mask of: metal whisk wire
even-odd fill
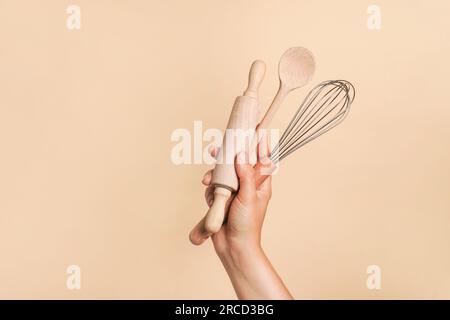
[[[281,137],[278,143],[271,152],[270,160],[274,162],[280,161],[299,148],[328,131],[343,121],[348,113],[355,96],[355,90],[353,86],[350,82],[343,80],[329,80],[321,83],[312,89],[303,101]]]

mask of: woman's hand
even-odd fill
[[[243,180],[244,188],[240,186],[241,190],[238,193],[238,199],[235,199],[236,194],[230,197],[227,212],[238,212],[232,215],[227,214],[226,219],[229,221],[230,227],[228,234],[230,238],[235,240],[242,237],[242,228],[247,224],[257,225],[259,220],[259,227],[249,230],[244,237],[249,238],[250,231],[253,237],[252,244],[259,242],[261,229],[265,211],[271,195],[271,178],[268,182],[264,183],[276,169],[275,165],[271,162],[268,156],[269,152],[267,140],[264,135],[258,146],[258,159],[255,166],[251,166],[248,162],[248,155],[244,154],[241,155],[241,160],[236,159],[235,164],[238,178]],[[189,236],[191,242],[196,245],[200,245],[212,235],[204,227],[205,217],[194,227]],[[211,185],[213,170],[208,170],[201,181],[207,187],[205,191],[205,199],[208,206],[212,205],[214,197],[214,186]],[[255,216],[259,219],[246,219],[244,224],[239,223],[240,228],[236,228],[236,221],[241,217],[245,216],[244,210],[238,210],[241,205],[256,207],[255,204],[261,208],[256,212],[264,212]],[[209,153],[214,157],[218,156],[218,148],[211,148]],[[220,233],[225,233],[221,228]],[[252,189],[247,187],[252,185]],[[241,233],[237,232],[241,228]],[[217,235],[219,238],[224,236]],[[239,241],[232,241],[236,243]]]
[[[215,250],[222,262],[229,276],[237,295],[241,299],[293,299],[263,251],[261,245],[261,231],[268,204],[271,197],[271,174],[275,168],[268,158],[268,149],[267,140],[263,139],[259,145],[258,162],[254,167],[249,162],[248,155],[240,153],[236,159],[235,165],[240,187],[237,194],[232,200],[225,223],[219,231],[211,236],[213,241]],[[205,174],[202,183],[207,186],[205,197],[209,207],[213,202],[213,189],[211,185],[212,169]],[[200,244],[209,235],[204,233],[202,237],[198,236]],[[202,220],[191,234],[191,242],[195,231],[199,230]],[[215,148],[212,152],[213,157],[218,153]]]
[[[212,235],[212,239],[217,253],[220,254],[226,251],[259,250],[261,243],[261,231],[268,204],[271,197],[271,176],[267,175],[266,179],[258,185],[256,178],[260,176],[261,172],[261,168],[270,168],[270,163],[263,164],[262,156],[259,157],[257,166],[253,166],[249,163],[248,154],[241,153],[236,157],[235,166],[240,185],[238,193],[233,198],[228,211],[226,222],[218,232]],[[206,198],[208,205],[212,204],[214,188],[210,184],[212,175],[212,171],[208,171],[201,182],[208,187],[206,193]]]

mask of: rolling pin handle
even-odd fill
[[[205,230],[209,233],[213,233],[211,234],[217,233],[220,229],[223,223],[225,217],[225,213],[228,201],[231,196],[231,190],[218,186],[215,187],[214,194],[214,201],[212,205],[208,211],[205,218]]]
[[[250,70],[249,75],[248,87],[247,88],[243,95],[252,97],[256,99],[258,99],[258,90],[263,80],[265,73],[265,68],[266,70],[265,64],[262,60],[257,60],[253,62],[253,63]]]

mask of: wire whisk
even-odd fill
[[[329,80],[321,83],[315,87],[309,92],[281,137],[278,143],[271,152],[270,158],[272,162],[278,162],[299,148],[335,127],[344,120],[348,113],[355,96],[355,91],[354,87],[350,82],[343,80]]]

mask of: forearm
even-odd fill
[[[229,276],[238,298],[243,299],[294,299],[285,286],[261,248],[257,248],[244,250],[228,250],[218,254]]]

